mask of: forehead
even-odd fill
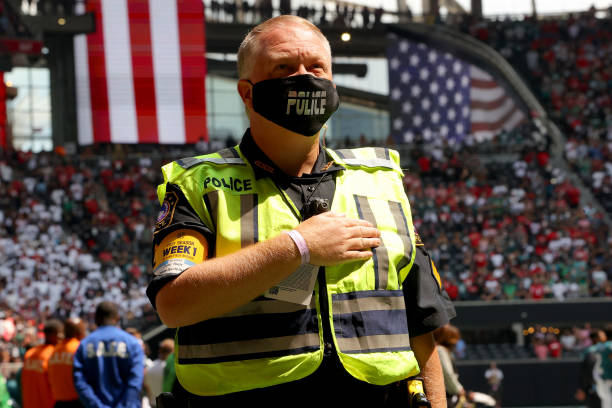
[[[326,43],[321,36],[306,27],[300,26],[290,26],[285,25],[272,28],[267,32],[260,35],[259,44],[255,57],[258,63],[266,63],[261,59],[288,58],[321,58],[331,60],[331,55]]]

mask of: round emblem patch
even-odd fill
[[[160,209],[156,222],[156,232],[168,226],[172,221],[174,214],[175,209],[178,202],[178,197],[176,193],[172,191],[168,191],[165,196]]]
[[[170,204],[168,201],[164,201],[160,209],[160,211],[158,215],[157,220],[158,223],[164,220],[167,215],[169,214],[170,210]]]

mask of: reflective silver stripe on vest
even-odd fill
[[[227,164],[242,165],[247,165],[242,158],[221,158],[209,157],[203,158],[189,157],[176,160],[176,163],[185,169],[188,169],[192,167],[201,163]]]
[[[258,199],[257,194],[244,194],[240,196],[240,227],[241,247],[244,248],[257,242],[258,242]]]
[[[393,161],[382,159],[364,159],[361,158],[357,159],[344,159],[344,163],[351,166],[361,166],[371,168],[379,168],[398,169],[398,168]]]
[[[238,158],[240,157],[237,151],[234,147],[229,148],[223,149],[217,152],[222,158]]]
[[[390,161],[390,158],[389,151],[387,148],[379,147],[375,147],[374,149],[376,157],[379,159],[387,160]]]
[[[381,245],[376,248],[372,248],[375,278],[375,289],[387,289],[388,280],[389,262],[388,253],[383,241],[381,239]],[[375,217],[368,201],[367,197],[355,195],[354,197],[357,206],[357,210],[360,218],[371,223],[376,227],[377,225]]]
[[[389,151],[385,148],[378,147],[373,149],[377,158],[373,159],[363,158],[357,158],[353,150],[349,149],[332,150],[344,161],[345,164],[352,166],[361,166],[371,168],[380,168],[399,169],[397,165],[390,159]]]
[[[356,157],[353,151],[349,149],[340,149],[338,150],[334,150],[338,155],[340,157],[343,159],[355,159]]]
[[[370,352],[374,352],[378,350],[385,351],[389,351],[390,349],[405,350],[410,350],[410,339],[408,334],[397,334],[393,335],[377,335],[349,338],[338,337],[337,339],[338,347],[345,353],[356,353],[365,351]]]
[[[204,200],[207,208],[208,208],[214,228],[217,229],[218,217],[218,210],[219,190],[212,190],[204,195]]]
[[[291,336],[267,338],[202,345],[179,345],[178,350],[178,359],[196,359],[217,358],[225,356],[241,355],[247,353],[265,353],[277,351],[283,351],[308,347],[318,347],[320,342],[318,333],[306,333],[306,334]]]
[[[396,270],[398,273],[410,262],[412,254],[412,246],[406,217],[403,210],[400,202],[388,201],[389,207],[397,229],[397,233],[401,238],[404,249],[404,255],[397,265]]]
[[[398,296],[392,297],[378,297],[362,297],[350,299],[338,300],[333,300],[333,310],[334,314],[344,314],[353,313],[376,310],[405,310],[405,305],[403,297]]]

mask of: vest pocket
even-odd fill
[[[381,231],[381,246],[372,249],[373,255],[372,260],[374,264],[375,282],[375,288],[380,290],[395,289],[400,287],[401,281],[397,274],[410,263],[412,252],[412,243],[409,232],[409,223],[410,217],[406,215],[401,203],[397,201],[383,200],[370,197],[355,195],[354,198],[359,218],[368,221]]]

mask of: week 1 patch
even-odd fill
[[[162,275],[174,275],[179,274],[190,267],[199,263],[208,257],[208,247],[207,242],[203,235],[195,231],[191,230],[181,229],[171,233],[163,239],[159,245],[155,246],[153,273],[157,276]]]

